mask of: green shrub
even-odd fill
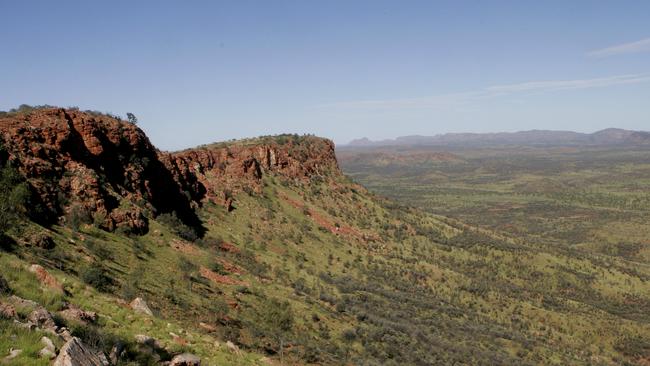
[[[3,157],[4,153],[0,145],[0,235],[4,233],[16,224],[21,218],[26,211],[25,207],[29,197],[29,188],[18,171],[11,167]]]
[[[219,261],[215,260],[213,264],[211,270],[212,268],[212,271],[221,275],[225,275],[228,273],[225,269],[223,264]]]
[[[82,281],[91,286],[102,292],[108,292],[113,285],[113,280],[109,277],[107,272],[104,268],[97,264],[95,264],[87,267],[80,273]]]
[[[6,295],[11,293],[11,289],[6,279],[0,275],[0,295]]]
[[[193,242],[197,240],[198,236],[195,229],[189,226],[184,224],[177,215],[176,212],[159,214],[156,220],[166,226],[171,230],[177,235],[185,240]]]
[[[68,213],[65,216],[66,223],[69,227],[75,231],[78,231],[82,224],[89,224],[93,223],[93,218],[89,210],[84,206],[80,204],[73,204],[69,209]]]

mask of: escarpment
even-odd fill
[[[159,156],[185,192],[190,192],[194,201],[210,200],[232,209],[232,197],[243,190],[247,190],[260,193],[262,186],[262,178],[264,174],[276,174],[292,180],[307,182],[313,176],[327,177],[340,174],[334,151],[334,144],[329,140],[310,136],[300,137],[291,135],[286,136],[263,138],[235,143],[228,145],[216,144],[169,154],[165,152]]]
[[[91,221],[109,231],[121,228],[138,234],[148,230],[148,216],[174,211],[188,225],[200,229],[200,222],[194,209],[208,200],[233,209],[233,196],[242,191],[260,192],[264,174],[276,174],[288,179],[306,182],[315,175],[326,177],[340,174],[331,141],[310,136],[283,136],[253,139],[224,144],[215,144],[173,153],[161,152],[154,147],[141,129],[134,125],[111,116],[69,109],[46,108],[0,118],[0,142],[8,158],[30,185],[35,203],[32,208],[41,220],[52,222],[71,219]]]

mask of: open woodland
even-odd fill
[[[42,336],[51,337],[56,350],[64,350],[74,338],[99,355],[116,355],[112,363],[119,365],[157,365],[189,352],[208,365],[300,365],[645,365],[650,359],[650,260],[647,186],[650,178],[649,152],[641,148],[489,148],[442,151],[374,150],[339,150],[340,172],[331,141],[311,136],[283,135],[214,144],[174,153],[156,151],[140,129],[116,116],[46,106],[9,111],[0,121],[6,137],[0,157],[1,235],[0,268],[0,351],[23,350],[11,362],[22,365],[50,365],[50,360],[42,355]],[[134,299],[148,303],[150,314],[133,305]]]

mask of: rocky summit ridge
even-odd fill
[[[27,181],[32,192],[32,203],[33,216],[43,221],[65,220],[66,215],[75,210],[88,215],[100,226],[109,231],[122,229],[128,232],[142,233],[148,230],[148,216],[174,212],[188,225],[196,227],[200,223],[193,209],[209,201],[223,205],[232,211],[234,194],[240,191],[260,192],[263,174],[273,174],[297,181],[309,180],[313,176],[325,177],[340,174],[332,141],[311,136],[284,135],[208,145],[177,152],[164,152],[157,149],[142,130],[133,124],[109,115],[53,107],[0,116],[0,142],[7,157]]]

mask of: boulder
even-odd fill
[[[200,358],[192,354],[188,353],[185,353],[174,356],[169,364],[171,366],[200,366],[201,362]]]
[[[81,309],[75,305],[71,304],[68,304],[66,309],[63,310],[58,313],[61,317],[67,320],[72,320],[77,321],[83,324],[94,323],[97,319],[97,313],[90,311],[86,311]]]
[[[55,243],[51,236],[42,232],[32,234],[29,239],[29,244],[36,247],[47,250],[55,248]]]
[[[151,310],[148,306],[146,302],[142,298],[138,297],[133,300],[130,304],[130,306],[135,312],[143,314],[150,316],[154,316]]]
[[[50,313],[46,309],[41,307],[31,312],[27,319],[30,322],[43,329],[56,329],[56,325]]]
[[[41,344],[43,344],[44,348],[50,350],[51,352],[55,352],[56,350],[56,348],[53,342],[47,337],[43,336],[40,341],[41,341]]]
[[[56,357],[56,353],[46,348],[42,348],[38,353],[39,358],[49,359],[53,359]]]
[[[13,295],[12,295],[7,299],[13,304],[19,307],[23,307],[36,308],[40,307],[40,305],[32,300],[24,299],[20,297]]]
[[[30,331],[34,330],[36,329],[36,325],[31,322],[23,323],[15,319],[14,320],[13,322],[16,327],[29,330]]]
[[[240,351],[239,347],[232,342],[231,341],[227,341],[226,343],[226,347],[233,353],[237,355],[241,355],[241,351]]]
[[[125,345],[121,342],[118,341],[116,344],[114,344],[109,355],[109,360],[112,365],[117,365],[121,358],[125,350]]]
[[[155,339],[146,335],[140,334],[136,334],[135,337],[136,343],[150,347],[153,349],[161,349],[162,347],[160,343]]]
[[[74,337],[64,345],[61,349],[52,366],[107,366],[109,363],[105,355],[101,352],[93,350],[82,343],[82,341],[78,338]]]
[[[146,335],[139,334],[135,335],[135,339],[138,346],[138,352],[144,354],[151,355],[154,360],[159,361],[161,357],[157,352],[162,349],[161,344],[155,339]]]
[[[6,318],[9,319],[15,318],[17,314],[14,306],[8,303],[7,303],[0,301],[0,317]]]
[[[66,342],[70,341],[73,338],[71,333],[67,328],[61,327],[57,333],[57,334],[59,337],[61,339]]]
[[[22,350],[20,349],[15,349],[11,348],[9,353],[10,354],[3,359],[6,361],[10,361],[15,358],[19,356],[22,352]]]

